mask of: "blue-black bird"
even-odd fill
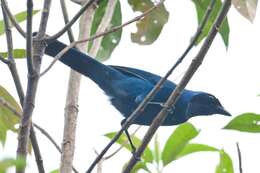
[[[82,53],[74,48],[70,48],[59,60],[73,69],[89,78],[93,81],[108,95],[113,106],[126,118],[132,113],[161,78],[160,76],[138,69],[119,66],[105,65],[99,62],[88,55]],[[219,101],[215,96],[204,92],[198,91],[184,90],[176,104],[172,110],[168,115],[162,125],[166,126],[179,124],[185,122],[190,118],[196,116],[205,115],[220,114],[230,116],[231,114],[225,110]],[[167,99],[176,86],[173,82],[167,80],[154,98],[134,122],[134,124],[145,125],[150,125],[155,117],[162,108],[162,105]],[[49,56],[55,57],[66,45],[56,40],[47,45],[45,52]]]

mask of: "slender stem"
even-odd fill
[[[48,41],[52,40],[56,40],[57,39],[67,31],[77,20],[83,13],[83,12],[95,2],[97,2],[97,0],[90,0],[86,2],[79,11],[64,27],[65,28],[62,28],[59,32],[54,35],[47,38]]]
[[[9,61],[0,55],[0,61],[1,61],[6,64],[9,64]]]
[[[165,0],[161,0],[157,5],[152,7],[142,14],[130,20],[119,26],[116,26],[112,28],[109,30],[105,30],[104,32],[96,33],[96,34],[85,39],[79,40],[72,43],[57,54],[53,61],[51,63],[46,69],[42,71],[40,75],[41,77],[48,72],[57,61],[71,48],[78,44],[94,40],[98,38],[109,34],[117,31],[128,25],[140,20],[146,16],[160,6]],[[48,42],[49,40],[50,42],[52,41],[47,39],[46,41]]]
[[[2,5],[3,7],[6,11],[6,12],[12,23],[19,33],[24,37],[26,37],[26,34],[24,30],[23,32],[23,30],[18,23],[15,18],[12,14],[7,4],[6,0],[1,0]]]
[[[65,0],[60,0],[60,3],[62,11],[65,24],[67,24],[69,21],[69,19],[66,5]],[[71,27],[69,27],[67,31],[67,32],[70,42],[74,42],[75,41]]]
[[[236,144],[238,156],[239,166],[239,173],[243,173],[242,164],[242,156],[241,152],[238,141]]]
[[[204,58],[210,47],[216,35],[230,8],[231,4],[231,0],[225,0],[221,9],[212,27],[208,36],[207,37],[198,53],[193,60],[184,76],[180,82],[176,87],[168,99],[164,104],[164,106],[162,109],[153,121],[144,137],[140,146],[137,150],[135,154],[130,160],[128,164],[125,168],[123,172],[124,173],[130,173],[133,168],[138,161],[139,160],[135,158],[139,158],[142,154],[147,146],[149,142],[152,138],[156,131],[163,122],[169,112],[168,113],[169,108],[173,107],[176,102],[178,99],[182,91],[186,86],[199,67],[202,63]]]
[[[33,8],[33,1],[31,0],[27,0],[27,23],[26,27],[27,29],[26,44],[26,48],[27,62],[27,66],[29,74],[29,75],[33,75],[34,73],[34,69],[32,49],[32,24]]]
[[[10,25],[9,20],[6,9],[2,6],[2,10],[4,19],[5,29],[7,43],[8,51],[8,64],[7,62],[10,71],[12,75],[14,83],[15,83],[16,89],[17,90],[21,105],[23,104],[24,98],[24,94],[20,79],[19,75],[18,74],[14,58],[13,57],[13,44],[12,33]]]

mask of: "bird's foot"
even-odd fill
[[[140,161],[141,161],[141,158],[138,156],[137,155],[136,151],[132,151],[132,154],[135,160]]]
[[[149,104],[159,105],[160,106],[164,108],[166,108],[169,113],[173,113],[175,107],[173,106],[166,105],[165,103],[161,102],[149,102]]]
[[[176,108],[174,106],[170,106],[164,103],[163,103],[160,105],[164,108],[171,114],[174,112],[174,108]]]

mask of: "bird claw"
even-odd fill
[[[140,161],[141,161],[141,159],[138,155],[137,157],[137,153],[134,151],[132,151],[132,154],[135,160]]]
[[[173,113],[174,112],[174,108],[176,107],[173,106],[165,105],[165,103],[161,102],[149,102],[149,104],[152,104],[161,106],[162,108],[166,108],[166,109],[169,113]]]

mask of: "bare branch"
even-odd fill
[[[161,5],[165,0],[161,0],[157,5],[149,9],[145,12],[138,16],[130,20],[119,26],[114,27],[109,30],[103,31],[105,32],[97,33],[94,35],[85,39],[79,40],[72,43],[61,51],[56,56],[49,66],[44,70],[43,71],[40,75],[41,77],[48,72],[57,61],[71,48],[75,47],[75,45],[86,42],[94,40],[98,38],[109,34],[117,31],[128,25],[140,20],[153,11]]]
[[[23,30],[18,23],[12,14],[7,4],[6,0],[1,0],[2,7],[6,10],[6,12],[12,23],[19,33],[24,37],[26,37],[26,34],[24,30],[23,32]]]
[[[239,173],[243,173],[242,164],[242,157],[241,152],[238,141],[236,144],[238,156],[239,166]]]
[[[77,14],[71,19],[71,21],[66,24],[59,32],[54,35],[50,37],[48,37],[46,41],[48,42],[52,40],[56,40],[57,39],[67,31],[78,19],[88,7],[89,7],[94,3],[98,1],[96,0],[89,0],[89,1],[85,3],[87,4],[84,4]]]
[[[36,94],[39,78],[38,74],[40,70],[41,62],[41,58],[43,54],[44,50],[44,44],[40,41],[45,34],[46,26],[49,13],[50,0],[44,0],[44,10],[42,13],[42,17],[40,22],[40,26],[38,34],[34,43],[32,41],[32,24],[33,0],[27,0],[27,27],[26,46],[27,58],[28,74],[27,89],[26,94],[23,105],[23,115],[20,124],[20,129],[18,139],[17,154],[17,158],[22,157],[26,160],[28,146],[28,142],[29,134],[32,140],[36,139],[36,137],[31,129],[31,119],[34,108]],[[41,157],[37,161],[37,166],[39,163],[38,169],[40,173],[44,173],[44,170]],[[16,173],[24,173],[26,169],[19,169],[16,166]],[[34,151],[39,152],[39,148],[37,143],[35,143],[36,150]],[[41,153],[36,153],[39,154]]]
[[[71,69],[70,73],[67,94],[65,109],[64,115],[65,119],[63,135],[62,152],[61,157],[60,172],[66,173],[70,173],[72,169],[73,160],[75,147],[76,127],[77,127],[78,105],[79,90],[80,88],[81,75],[77,72]],[[79,38],[84,38],[90,35],[91,28],[91,24],[93,19],[94,12],[94,8],[89,7],[82,15],[82,20],[80,20],[80,25]],[[87,44],[81,44],[76,47],[82,51],[85,51],[86,47],[88,47]]]
[[[67,24],[69,21],[69,19],[66,5],[65,0],[60,0],[61,7],[62,11],[65,24]],[[67,31],[70,42],[74,42],[75,41],[71,27],[69,27]]]
[[[136,158],[140,157],[144,151],[147,146],[149,142],[152,138],[156,131],[163,122],[168,114],[169,109],[174,106],[174,105],[178,99],[182,91],[186,86],[201,64],[214,39],[218,31],[218,29],[221,25],[225,18],[230,8],[231,4],[231,0],[225,0],[217,18],[216,19],[209,33],[200,50],[191,63],[187,71],[184,76],[180,82],[176,87],[168,99],[164,104],[164,106],[162,109],[153,121],[143,139],[141,145],[137,150],[135,154],[130,160],[128,164],[124,170],[123,173],[130,173],[133,168],[138,161]]]
[[[32,24],[33,8],[33,1],[31,0],[27,0],[27,21],[26,28],[27,32],[26,41],[26,48],[27,62],[27,66],[29,74],[29,75],[33,75],[34,73],[33,55],[32,52]]]
[[[6,10],[2,5],[2,9],[4,18],[6,37],[7,41],[8,53],[8,66],[13,78],[13,80],[15,84],[21,104],[22,106],[24,99],[24,94],[23,90],[17,70],[14,58],[13,57],[13,45],[11,27],[9,22],[8,15]],[[30,138],[34,152],[35,157],[39,173],[44,173],[44,170],[43,163],[39,147],[37,139],[33,128],[31,128],[30,131]]]
[[[10,62],[6,59],[0,55],[0,61],[1,61],[6,64],[8,65]]]

